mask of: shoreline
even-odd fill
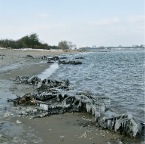
[[[107,130],[108,131],[100,129],[102,128],[95,127],[95,123],[93,126],[93,121],[92,116],[91,119],[92,119],[91,124],[87,122],[86,123],[85,117],[86,119],[90,118],[88,114],[80,113],[65,113],[67,114],[59,115],[54,115],[49,117],[32,119],[32,120],[25,118],[18,117],[14,117],[10,118],[10,122],[15,123],[18,119],[24,125],[27,130],[30,126],[31,128],[29,129],[34,129],[34,134],[39,137],[43,140],[42,144],[48,142],[52,144],[62,143],[66,144],[71,143],[85,144],[90,144],[99,142],[99,144],[110,143],[108,142],[116,144],[122,141],[124,141],[128,142],[132,141],[132,144],[137,144],[139,140],[135,139],[131,139],[118,134],[119,133],[113,133]],[[14,78],[19,75],[33,75],[38,74],[46,69],[51,65],[47,64],[42,64],[38,63],[40,64],[34,64],[30,65],[25,68],[14,70],[9,71],[11,72],[0,74],[0,78],[4,80],[10,80],[10,78]],[[26,93],[31,92],[33,91],[32,87],[26,88],[21,85],[18,86],[14,84],[16,86],[17,90],[16,88],[13,92],[14,94],[18,94],[22,96],[22,93]],[[32,54],[27,52],[27,53],[23,52],[22,57],[28,55],[28,54]],[[38,55],[33,53],[34,56],[39,56],[39,52],[38,51]],[[30,58],[29,60],[28,58],[28,64],[29,62]],[[53,128],[54,132],[52,130]]]
[[[18,62],[25,60],[28,55],[30,56],[30,55],[35,58],[40,58],[40,57],[48,55],[49,56],[70,54],[81,53],[78,51],[70,51],[66,52],[68,51],[56,50],[41,50],[37,49],[39,50],[35,49],[4,49],[0,48],[0,65],[1,67],[4,66]]]

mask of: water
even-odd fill
[[[145,55],[144,51],[112,51],[110,52],[103,52],[89,53],[82,56],[86,59],[83,59],[83,65],[60,65],[60,68],[56,70],[56,72],[51,75],[52,78],[59,79],[69,79],[74,88],[79,91],[88,91],[96,94],[102,96],[108,96],[111,100],[111,105],[112,109],[118,113],[129,113],[140,120],[144,121],[145,108],[144,97],[145,92],[144,87],[144,67],[145,69],[144,61]],[[71,59],[80,55],[68,55]]]
[[[97,95],[102,96],[108,96],[111,100],[111,108],[114,112],[122,114],[123,113],[127,113],[131,114],[138,119],[145,122],[145,116],[144,118],[145,110],[144,95],[145,90],[144,89],[145,85],[144,80],[145,65],[144,61],[145,55],[144,51],[121,51],[99,52],[87,53],[68,55],[69,59],[73,59],[80,56],[85,58],[80,60],[84,63],[81,65],[61,65],[55,64],[51,65],[49,69],[46,70],[39,75],[43,79],[49,77],[56,79],[69,79],[71,84],[76,90],[80,91],[91,92]],[[0,80],[0,88],[1,92],[0,97],[0,122],[5,121],[1,130],[0,133],[4,133],[6,136],[12,128],[13,129],[17,127],[15,125],[11,127],[9,126],[12,124],[6,121],[7,116],[12,114],[7,110],[11,108],[6,102],[7,98],[16,98],[15,94],[8,89],[12,86],[12,82],[3,80]],[[13,66],[5,69],[1,69],[0,73],[6,71],[17,68],[14,64]],[[22,131],[20,126],[17,129],[18,133],[23,133],[23,129]]]
[[[51,67],[47,69],[37,76],[40,78],[41,78],[41,80],[45,79],[51,76],[59,67],[58,63],[55,63],[49,66]]]

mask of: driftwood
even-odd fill
[[[39,117],[48,116],[54,114],[59,114],[67,112],[86,112],[91,113],[93,117],[94,116],[97,125],[103,127],[101,128],[109,129],[116,132],[118,131],[125,134],[135,137],[138,134],[142,134],[144,129],[144,125],[143,125],[132,117],[132,115],[122,114],[123,115],[117,114],[111,111],[110,106],[111,100],[107,97],[99,96],[89,93],[81,92],[77,92],[73,90],[68,90],[69,88],[69,84],[70,84],[68,80],[60,81],[48,79],[41,80],[37,77],[18,77],[15,79],[21,83],[32,84],[37,86],[37,91],[39,91],[35,94],[27,94],[21,97],[19,97],[13,100],[8,100],[15,104],[20,105],[32,105],[30,104],[37,105],[42,110],[41,114],[36,114],[32,117]],[[32,111],[28,114],[32,115]]]

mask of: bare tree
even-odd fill
[[[65,41],[61,41],[58,43],[58,47],[63,50],[75,49],[76,47],[77,46],[72,43],[73,42],[67,41],[63,40]]]

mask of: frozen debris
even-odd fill
[[[98,118],[98,123],[101,127],[111,129],[109,130],[114,130],[115,132],[119,131],[119,132],[127,134],[134,137],[138,134],[136,133],[141,133],[141,124],[134,119],[131,115],[124,114],[120,115],[115,115],[113,114],[109,116],[110,115],[106,114],[110,112],[108,111],[106,112]]]
[[[19,144],[22,143],[20,144],[24,143],[23,144],[27,143],[27,141],[19,137],[14,137],[11,142],[14,143]]]
[[[64,140],[64,136],[60,136],[60,141],[63,142]]]
[[[10,116],[10,113],[8,112],[4,114],[4,118],[6,118]]]
[[[118,144],[124,144],[120,141],[118,141]]]
[[[17,125],[18,124],[21,124],[22,122],[18,120],[16,120]]]
[[[27,94],[25,94],[25,95],[21,97],[17,97],[16,99],[8,99],[8,102],[13,102],[14,105],[36,105],[36,102],[33,96],[29,93]]]
[[[24,84],[28,84],[32,85],[31,84],[35,85],[39,84],[37,83],[41,81],[41,79],[37,76],[31,76],[33,77],[27,76],[17,76],[15,80],[14,81],[19,84],[24,83]]]
[[[76,57],[75,60],[65,60],[68,58],[64,56],[65,57],[60,56],[56,56],[50,57],[44,56],[40,59],[47,60],[47,63],[51,63],[58,62],[60,64],[71,64],[75,65],[82,64],[82,62],[80,61],[77,60],[79,59],[83,59],[83,57]]]
[[[0,134],[0,142],[2,142],[6,140],[6,137],[2,134]]]
[[[75,59],[84,59],[84,57],[75,57]]]
[[[40,103],[40,108],[44,110],[48,111],[48,105],[46,104]]]
[[[84,138],[93,139],[92,135],[91,138],[89,135],[93,132],[89,130],[86,131],[77,138]]]
[[[125,114],[119,115],[114,112],[113,113],[110,109],[111,105],[110,107],[111,102],[109,98],[104,96],[98,96],[88,92],[77,92],[74,90],[70,90],[69,86],[70,84],[69,80],[57,81],[59,80],[46,79],[42,80],[37,77],[31,77],[25,76],[23,77],[19,76],[15,79],[20,83],[22,83],[36,85],[37,89],[37,93],[33,94],[27,94],[21,97],[19,97],[13,100],[7,100],[12,102],[17,105],[36,105],[38,109],[39,110],[33,111],[34,110],[27,111],[25,110],[21,111],[21,115],[31,116],[33,118],[39,117],[39,118],[55,114],[61,114],[67,112],[80,112],[85,111],[91,114],[95,117],[96,123],[98,125],[103,128],[112,130],[112,131],[116,132],[120,132],[120,133],[129,135],[135,138],[137,134],[142,134],[144,130],[144,123],[142,123],[142,124],[135,119],[132,115]],[[106,134],[102,134],[103,137]],[[83,119],[85,119],[84,116]]]
[[[88,137],[86,132],[85,132],[78,138],[87,138]]]
[[[83,120],[91,122],[93,120],[85,118],[85,116],[82,117]]]
[[[82,64],[82,62],[77,60],[69,61],[59,60],[59,64],[68,64],[77,65]]]

